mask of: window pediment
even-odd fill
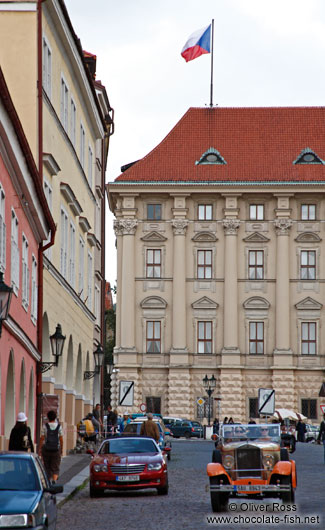
[[[295,305],[296,309],[299,310],[318,310],[318,311],[322,309],[323,305],[310,297],[306,297],[306,298],[296,304]]]
[[[167,307],[167,303],[163,298],[155,296],[151,296],[146,298],[140,303],[140,306],[144,309],[164,309]]]
[[[296,159],[293,163],[294,164],[319,164],[324,165],[325,163],[313,150],[307,147],[307,148],[303,149]]]
[[[193,309],[217,309],[219,306],[219,304],[215,302],[211,299],[205,296],[196,301],[191,304]]]
[[[142,237],[141,238],[142,241],[149,242],[164,242],[168,239],[156,231],[153,231],[149,233]]]
[[[248,299],[243,303],[243,307],[246,309],[252,309],[256,310],[257,309],[263,310],[271,308],[270,307],[270,302],[264,298],[262,297],[252,297]]]
[[[192,239],[192,241],[199,242],[215,242],[218,240],[216,236],[210,232],[198,232]]]
[[[295,240],[297,242],[306,242],[308,243],[313,242],[317,242],[317,243],[322,241],[320,237],[316,234],[312,232],[306,232],[299,234]]]
[[[243,238],[243,241],[248,242],[265,243],[270,241],[270,239],[258,232],[253,232],[255,233],[251,234],[245,238]]]

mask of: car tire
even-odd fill
[[[167,495],[168,493],[169,486],[168,483],[168,478],[165,485],[166,486],[158,487],[157,490],[158,495]]]
[[[212,451],[212,462],[214,463],[218,463],[222,464],[222,459],[220,450],[216,449]]]
[[[191,437],[191,436],[190,432],[185,432],[184,436],[185,436],[186,439],[190,439]]]
[[[100,490],[93,488],[90,484],[89,489],[89,493],[91,498],[95,498],[100,497],[102,493],[101,490]]]
[[[280,451],[280,460],[283,461],[288,461],[290,460],[288,450],[285,448],[281,448]]]
[[[281,485],[290,485],[291,487],[290,491],[281,493],[281,498],[284,504],[293,504],[295,500],[295,496],[293,488],[291,484],[291,477],[289,476],[285,476],[281,478]]]
[[[171,454],[172,453],[168,452],[167,457],[168,460],[171,460]]]

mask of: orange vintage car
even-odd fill
[[[252,498],[277,497],[286,503],[294,503],[294,491],[297,485],[296,466],[294,461],[289,459],[288,449],[281,447],[280,424],[226,424],[221,427],[220,437],[212,454],[212,462],[207,465],[207,473],[209,477],[212,509],[215,512],[221,512],[227,506],[229,497],[247,497]]]

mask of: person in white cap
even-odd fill
[[[31,436],[31,432],[30,427],[27,426],[27,421],[28,419],[24,412],[19,412],[17,416],[17,420],[15,425],[11,431],[9,442],[9,451],[17,451],[34,452],[34,447]]]

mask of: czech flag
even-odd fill
[[[196,58],[203,54],[210,53],[211,29],[211,23],[210,25],[197,31],[190,35],[187,41],[182,50],[181,55],[187,62]]]

